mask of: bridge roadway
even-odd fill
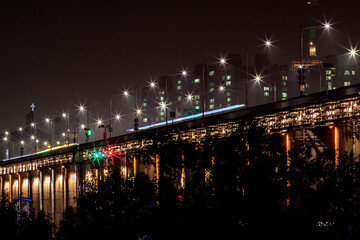
[[[21,157],[0,162],[0,196],[8,196],[10,200],[17,200],[21,198],[21,203],[30,203],[34,212],[41,210],[50,215],[54,222],[58,223],[65,208],[76,205],[76,199],[83,190],[83,181],[97,179],[108,174],[112,170],[110,161],[106,161],[100,171],[93,162],[97,160],[94,156],[98,154],[104,158],[110,159],[112,154],[117,157],[120,172],[124,177],[131,178],[139,172],[144,172],[158,179],[159,169],[159,159],[153,155],[154,165],[143,165],[139,163],[132,153],[134,149],[139,149],[152,143],[151,139],[144,137],[148,133],[164,133],[176,138],[200,143],[207,135],[218,135],[225,136],[236,130],[243,119],[253,118],[258,120],[258,124],[265,127],[271,133],[280,133],[283,138],[282,144],[288,151],[295,140],[308,139],[312,144],[312,149],[314,157],[326,147],[335,147],[336,159],[340,152],[354,152],[356,157],[360,155],[359,134],[360,100],[360,85],[352,86],[314,94],[245,109],[235,110],[178,123],[152,129],[135,132],[120,136],[84,144],[70,146],[52,150],[39,154]]]

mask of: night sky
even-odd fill
[[[267,1],[129,1],[92,0],[84,1],[17,1],[9,0],[0,2],[0,61],[1,101],[0,130],[14,128],[25,124],[25,116],[30,110],[31,102],[36,104],[35,110],[37,119],[73,109],[81,102],[105,99],[108,94],[118,94],[126,87],[143,84],[162,75],[176,73],[181,69],[195,63],[216,63],[218,57],[231,53],[244,53],[244,48],[261,44],[261,40],[268,38],[274,41],[275,48],[271,52],[270,59],[272,63],[288,63],[299,56],[299,28],[301,19],[308,19],[304,11],[305,0]],[[325,0],[322,5],[322,15],[320,21],[332,19],[334,31],[321,39],[323,45],[319,50],[321,55],[333,53],[342,54],[345,50],[340,46],[349,47],[349,41],[354,47],[360,40],[359,1],[345,1]],[[262,51],[258,49],[251,54]]]

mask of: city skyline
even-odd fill
[[[208,14],[202,12],[185,21],[186,23],[203,24],[207,21],[199,16],[204,14],[210,22],[218,22],[208,26],[217,31],[221,29],[229,34],[225,37],[215,34],[218,38],[215,42],[196,45],[196,51],[176,53],[167,49],[163,45],[163,51],[158,51],[156,57],[151,58],[145,68],[138,57],[133,66],[121,71],[113,65],[112,70],[93,75],[91,71],[102,71],[104,66],[100,63],[96,68],[89,67],[77,69],[67,66],[65,73],[61,73],[61,65],[55,65],[51,68],[42,68],[38,63],[45,64],[44,59],[36,59],[25,68],[23,62],[18,64],[21,68],[8,70],[3,64],[2,78],[5,83],[2,94],[2,107],[5,113],[1,119],[0,124],[5,129],[15,128],[24,124],[25,115],[29,112],[31,103],[36,103],[36,111],[41,118],[46,115],[58,115],[62,112],[72,110],[76,105],[90,101],[106,102],[109,95],[119,94],[123,89],[132,88],[161,77],[172,74],[198,63],[214,65],[220,57],[225,57],[231,53],[239,54],[244,59],[244,49],[260,45],[267,39],[273,41],[274,47],[268,52],[270,62],[276,64],[289,64],[298,58],[298,32],[301,19],[309,19],[305,12],[301,12],[306,6],[306,1],[298,1],[289,6],[288,10],[283,12],[285,16],[276,18],[277,8],[286,2],[280,1],[272,4],[260,1],[262,7],[255,8],[255,4],[247,3],[240,7],[238,11],[255,10],[252,18],[245,22],[231,23],[228,27],[229,19],[244,18],[246,15],[236,15],[236,11],[230,11],[231,6],[238,6],[229,0],[218,8],[229,10],[224,14],[222,10],[216,14],[209,16],[214,11],[211,6],[202,6],[195,4],[190,7],[154,4],[141,6],[132,6],[128,9],[143,11],[138,21],[148,14],[147,9],[156,9],[152,19],[160,24],[152,26],[163,27],[158,21],[162,18],[155,14],[160,12],[164,15],[181,12],[184,8],[190,11],[182,11],[187,17],[198,9],[209,10]],[[79,10],[80,16],[87,16],[91,13],[96,13],[94,2],[87,5],[55,5],[50,3],[38,6],[24,5],[19,8],[19,12],[23,11],[30,20],[37,20],[33,27],[38,27],[41,34],[31,32],[32,28],[28,30],[28,35],[34,35],[32,40],[26,46],[22,40],[19,46],[28,51],[22,52],[25,59],[32,45],[39,47],[44,57],[50,57],[52,52],[46,50],[59,51],[63,44],[62,40],[53,38],[56,31],[68,40],[72,39],[78,41],[83,40],[87,32],[79,32],[75,35],[66,31],[75,30],[66,22],[60,22],[52,17],[49,13],[66,14],[74,20],[80,17],[73,14]],[[346,50],[340,46],[349,48],[348,44],[334,44],[335,38],[343,38],[346,33],[349,39],[353,39],[346,28],[340,29],[344,25],[350,28],[356,22],[347,21],[341,10],[348,9],[349,5],[346,1],[337,9],[337,13],[332,12],[337,4],[331,1],[321,4],[320,11],[323,19],[315,19],[320,22],[331,21],[335,30],[331,34],[331,39],[322,35],[320,39],[319,56],[324,57],[325,53],[332,54],[345,54]],[[236,30],[235,25],[251,28],[253,23],[279,21],[272,27],[262,25],[261,35],[255,28],[238,41],[233,39],[238,38],[240,30]],[[5,28],[9,37],[19,37],[14,33],[19,33],[24,27],[19,17],[16,21],[10,21],[8,26],[14,23],[12,30]],[[85,57],[76,51],[68,51],[63,56],[73,63],[71,57],[76,56],[83,61],[97,58],[93,57]],[[49,30],[50,23],[44,23],[39,20],[47,18],[62,27],[54,32]],[[58,49],[49,42],[43,46],[38,42],[34,42],[36,38],[43,39],[51,36],[52,44],[59,43]],[[264,52],[260,48],[252,50],[249,54],[249,65],[254,62],[255,54]],[[112,35],[118,37],[117,32],[108,30],[107,35],[99,35],[104,41],[110,39]],[[117,14],[109,10],[109,6],[102,6],[111,12],[98,12],[111,18],[115,18]],[[76,23],[82,26],[92,26],[93,22],[84,21]],[[201,33],[201,29],[189,28],[189,32]],[[282,18],[286,18],[291,24],[280,23]],[[283,53],[290,46],[290,57]],[[162,41],[151,41],[154,46],[163,43]],[[139,53],[147,53],[151,48],[150,41],[148,49]],[[17,61],[15,54],[8,62]],[[8,4],[3,7],[10,9],[15,6]],[[166,24],[170,25],[176,19],[172,18]],[[164,27],[163,32],[175,32]],[[12,92],[20,93],[23,97],[19,98]],[[104,60],[110,61],[112,55],[108,55]],[[7,12],[5,16],[12,14],[19,14],[15,12]],[[167,64],[154,65],[166,60]],[[127,64],[134,63],[132,59],[128,59]],[[200,39],[208,34],[199,34]],[[268,6],[273,12],[264,10]],[[189,40],[182,34],[182,40]],[[4,57],[10,53],[4,50]],[[147,30],[149,37],[154,35]],[[294,12],[298,13],[296,17],[292,16]],[[351,32],[356,38],[357,32]],[[207,51],[203,51],[205,47],[209,47]],[[287,38],[280,37],[287,34]],[[356,47],[355,40],[352,47]],[[32,64],[35,68],[29,69]],[[99,30],[100,26],[94,25]],[[164,51],[168,56],[164,57]],[[148,23],[143,23],[149,27]]]

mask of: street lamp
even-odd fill
[[[52,123],[50,118],[48,117],[46,117],[45,120],[46,123],[49,124],[49,130],[50,142],[50,146],[52,146]]]
[[[67,138],[68,146],[70,142],[69,137],[70,139],[70,133],[69,122],[70,118],[69,113],[67,113],[63,112],[62,114],[62,118],[65,119],[67,119],[67,132],[66,130],[67,134]]]

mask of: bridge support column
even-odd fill
[[[43,174],[42,170],[39,170],[39,180],[38,184],[39,200],[39,207],[40,211],[43,211]]]
[[[137,159],[135,155],[133,158],[133,169],[134,179],[136,177],[137,171]]]
[[[14,199],[12,198],[13,196],[13,192],[12,194],[13,189],[12,176],[13,175],[9,174],[9,198],[10,202]]]
[[[0,201],[2,199],[3,195],[3,190],[4,192],[3,187],[3,183],[4,185],[3,181],[3,177],[1,175],[0,177]]]
[[[340,148],[339,150],[340,140],[339,135],[340,135],[339,131],[339,127],[337,126],[335,126],[334,129],[334,142],[335,158],[335,167],[336,169],[339,164]]]

